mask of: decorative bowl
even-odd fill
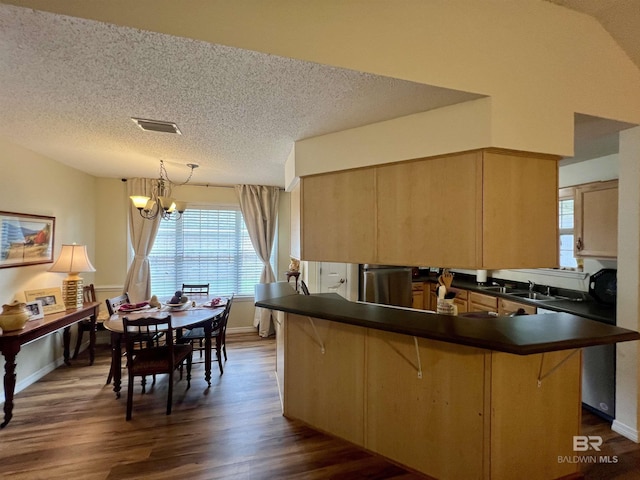
[[[0,327],[4,332],[23,329],[29,318],[29,314],[25,303],[21,303],[16,300],[10,304],[3,305],[3,310],[0,316]]]

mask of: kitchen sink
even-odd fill
[[[514,292],[510,294],[515,297],[531,300],[540,301],[556,300],[556,297],[552,296],[546,295],[536,292],[526,291],[528,292]]]

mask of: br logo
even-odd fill
[[[599,436],[573,436],[573,451],[586,451],[590,450],[601,451],[600,447],[603,442],[602,438]]]

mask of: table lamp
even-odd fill
[[[83,306],[83,280],[78,273],[87,272],[94,272],[95,270],[88,257],[85,245],[79,245],[75,244],[63,244],[58,258],[49,271],[53,272],[68,273],[68,276],[63,280],[62,293],[63,298],[66,308],[77,308]]]

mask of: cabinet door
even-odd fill
[[[417,309],[424,309],[424,292],[422,291],[413,291],[412,294],[412,308]]]
[[[483,268],[493,269],[500,268],[524,268],[557,267],[559,262],[558,235],[558,190],[557,183],[558,171],[557,158],[550,156],[489,151],[484,153],[483,166],[484,189],[483,196]]]
[[[456,294],[454,298],[454,303],[457,307],[458,313],[464,313],[468,312],[468,296],[469,292],[467,290],[451,287],[448,292],[453,292]]]
[[[374,179],[374,169],[363,169],[306,177],[302,178],[302,236],[301,257],[305,260],[331,262],[358,263],[373,263],[375,252],[375,216],[372,208],[375,204]]]
[[[377,236],[378,248],[378,263],[394,265],[437,265],[476,268],[479,260],[481,226],[482,178],[480,174],[480,152],[462,154],[418,160],[376,167],[377,201],[376,205],[378,222]]]
[[[412,308],[419,309],[425,309],[425,303],[424,284],[421,282],[412,282]]]
[[[469,297],[469,311],[473,312],[482,311],[494,312],[498,313],[498,301],[497,297],[492,296],[478,293],[474,292],[470,292]]]
[[[576,187],[575,192],[575,202],[574,206],[576,239],[575,240],[575,256],[580,257],[617,258],[618,207],[618,180],[603,182]]]
[[[436,311],[437,307],[437,295],[436,290],[438,285],[435,283],[430,283],[429,286],[429,304],[424,306],[427,310]]]
[[[521,307],[527,314],[536,314],[537,310],[535,307],[521,303],[508,300],[500,298],[499,303],[498,315],[505,316],[518,311]]]

